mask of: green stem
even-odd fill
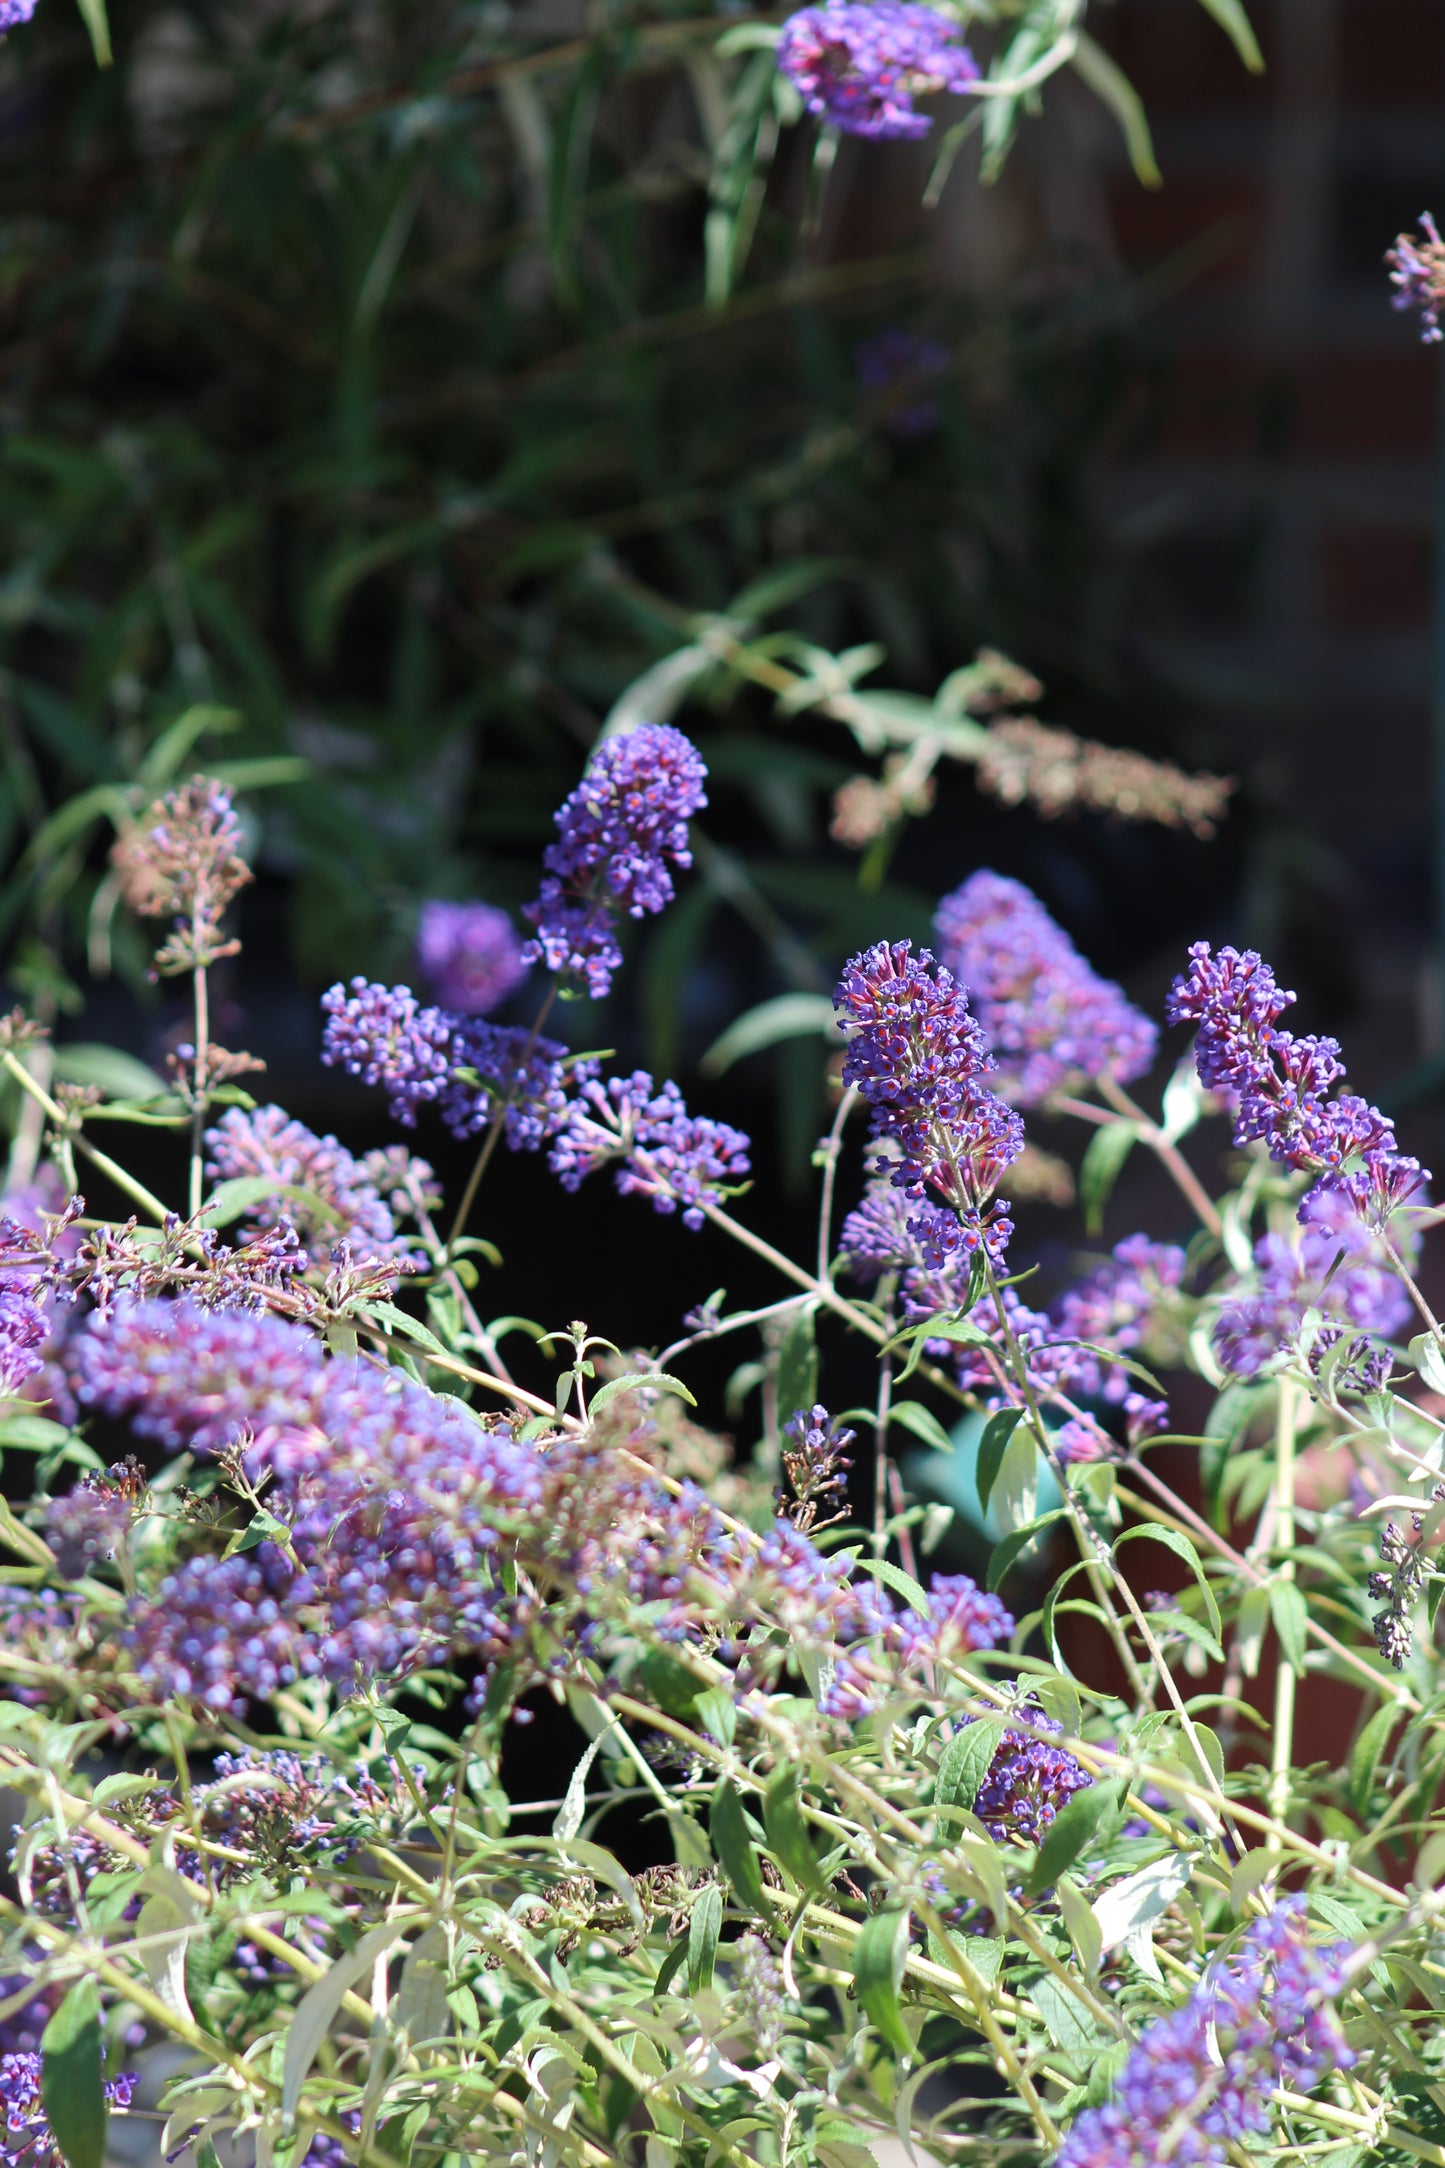
[[[1295,1477],[1298,1412],[1298,1387],[1286,1376],[1279,1383],[1274,1492],[1276,1507],[1275,1543],[1281,1555],[1276,1573],[1280,1583],[1293,1583],[1296,1571],[1292,1554],[1295,1538]],[[1268,1805],[1273,1819],[1285,1824],[1289,1805],[1297,1680],[1295,1669],[1281,1642],[1276,1678]]]

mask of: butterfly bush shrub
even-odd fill
[[[1123,2164],[1443,2160],[1437,1606],[1445,1515],[1445,1339],[1425,1296],[1430,1180],[1380,1112],[1346,1089],[1337,1043],[1285,1027],[1294,999],[1257,954],[1196,944],[1157,1019],[1098,976],[1026,888],[979,868],[939,903],[935,951],[885,937],[836,964],[842,1062],[809,1214],[786,1253],[749,1224],[750,1140],[655,1077],[567,1043],[567,997],[609,980],[638,921],[666,911],[688,878],[708,778],[680,730],[649,722],[603,739],[559,813],[522,940],[482,901],[427,922],[421,990],[358,979],[325,995],[319,1058],[370,1091],[375,1142],[359,1154],[257,1097],[254,1064],[216,1039],[207,986],[249,864],[231,788],[197,776],[132,822],[117,856],[131,908],[162,927],[154,968],[188,986],[194,1025],[150,1098],[53,1081],[33,1018],[8,1016],[0,1056],[20,1117],[0,1236],[0,1434],[13,1501],[0,1512],[0,1785],[15,1808],[0,1998],[5,2157],[100,2168],[109,2117],[154,2117],[153,2155],[213,2168],[237,2142],[268,2163],[522,2162],[530,2168],[713,2168],[718,2162],[863,2168],[901,2140],[915,2159]],[[493,1292],[487,1172],[499,1149],[531,1155],[539,1197],[610,1174],[622,1243],[677,1214],[707,1276],[732,1241],[777,1275],[761,1309],[680,1300],[675,1344],[636,1353],[625,1316],[522,1328]],[[1019,1252],[1009,1199],[1038,1113],[1075,1123],[1094,1208],[1132,1149],[1173,1177],[1169,1207],[1050,1285]],[[909,1439],[940,1447],[973,1414],[978,1498],[1000,1532],[981,1580],[932,1565],[940,1519],[909,1496],[898,1455]],[[690,1383],[696,1350],[733,1336],[776,1419],[774,1461],[734,1463]],[[524,1729],[549,1704],[571,1719],[570,1776],[543,1798]],[[447,1199],[422,1153],[441,1131],[475,1143],[472,1179]],[[1347,1689],[1355,1717],[1346,1767],[1321,1754],[1318,1708]],[[530,1024],[488,1016],[529,956],[546,984]],[[867,1404],[840,1409],[828,1375],[862,1349],[877,1372]],[[132,1132],[171,1173],[154,1193],[117,1141]]]

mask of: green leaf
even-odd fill
[[[811,1036],[839,1044],[841,1038],[830,996],[801,991],[777,996],[745,1012],[717,1038],[700,1059],[699,1066],[704,1076],[718,1077],[738,1061],[785,1040]]]
[[[1215,1642],[1222,1640],[1222,1622],[1217,1602],[1196,1549],[1190,1538],[1178,1530],[1161,1524],[1149,1523],[1126,1531],[1118,1540],[1115,1548],[1121,1548],[1126,1541],[1148,1538],[1158,1542],[1184,1560],[1190,1568],[1203,1599]]]
[[[766,1912],[765,1893],[758,1856],[748,1829],[740,1795],[730,1779],[724,1778],[719,1782],[712,1799],[709,1826],[713,1852],[727,1874],[739,1901],[755,1912]]]
[[[1102,1948],[1106,1953],[1128,1938],[1137,1929],[1159,1918],[1189,1882],[1193,1864],[1188,1854],[1170,1852],[1134,1874],[1111,1886],[1095,1901],[1092,1908],[1102,1936]]]
[[[232,1535],[222,1554],[222,1561],[249,1550],[265,1540],[274,1541],[284,1549],[290,1549],[291,1531],[289,1525],[264,1508],[258,1508],[246,1526]]]
[[[1059,1812],[1040,1843],[1030,1881],[1031,1893],[1038,1894],[1052,1886],[1061,1874],[1067,1871],[1094,1839],[1104,1822],[1119,1811],[1127,1787],[1116,1778],[1093,1783],[1073,1795]]]
[[[1411,1339],[1408,1345],[1408,1352],[1411,1363],[1429,1386],[1437,1392],[1445,1392],[1445,1353],[1434,1333],[1422,1332]]]
[[[1119,122],[1136,177],[1145,187],[1156,188],[1162,185],[1145,110],[1137,91],[1114,61],[1091,37],[1081,31],[1078,35],[1072,62],[1077,73]]]
[[[1253,73],[1264,73],[1265,65],[1257,40],[1241,0],[1200,0],[1206,12],[1226,31],[1245,65]]]
[[[1349,1795],[1358,1815],[1364,1820],[1368,1813],[1377,1770],[1391,1731],[1402,1714],[1400,1705],[1389,1700],[1376,1711],[1362,1729],[1352,1748],[1349,1765]]]
[[[103,2051],[98,1992],[93,1979],[76,1982],[46,2025],[42,2038],[42,2100],[51,2131],[68,2168],[105,2168],[107,2110],[103,2086]]]
[[[662,658],[629,685],[617,699],[606,720],[603,737],[627,731],[642,723],[667,724],[699,677],[712,667],[713,658],[705,648],[689,645]]]
[[[763,1818],[769,1849],[777,1861],[800,1886],[821,1895],[826,1887],[799,1803],[800,1779],[798,1769],[790,1767],[783,1770],[770,1785],[764,1799]]]
[[[1006,1725],[1002,1718],[983,1717],[962,1726],[948,1743],[942,1755],[934,1788],[934,1807],[957,1806],[972,1812],[978,1792],[987,1775]]]
[[[670,1374],[658,1371],[627,1373],[609,1381],[592,1396],[588,1406],[594,1416],[613,1399],[625,1391],[637,1389],[652,1389],[671,1393],[683,1399],[689,1406],[696,1407],[697,1403],[690,1391],[680,1380]]]
[[[986,1512],[991,1493],[998,1476],[1005,1452],[1024,1411],[1017,1408],[1004,1408],[990,1417],[984,1428],[980,1442],[976,1467],[976,1479],[980,1508]]]
[[[105,0],[77,0],[77,4],[91,41],[96,64],[102,68],[109,68],[113,58]]]
[[[723,1746],[731,1746],[736,1732],[737,1706],[734,1696],[724,1688],[712,1688],[696,1694],[695,1705],[696,1720],[708,1735]]]
[[[855,1561],[857,1570],[868,1573],[894,1590],[923,1618],[931,1617],[929,1598],[917,1580],[889,1561],[880,1559],[859,1559]]]
[[[722,1892],[715,1882],[703,1890],[693,1905],[689,1921],[686,1950],[689,1991],[694,1995],[712,1985],[723,1911]]]
[[[394,1921],[373,1930],[352,1950],[342,1955],[301,1997],[287,2033],[283,2062],[281,2109],[284,2117],[294,2117],[304,2081],[348,1989],[371,1973],[374,1965],[406,1932],[407,1922]]]
[[[1297,1671],[1303,1671],[1307,1644],[1308,1607],[1303,1593],[1294,1581],[1275,1579],[1270,1584],[1269,1594],[1271,1615],[1286,1661]]]
[[[98,1044],[68,1042],[55,1048],[54,1073],[68,1083],[98,1086],[108,1099],[148,1101],[166,1096],[170,1088],[154,1071],[121,1050]]]
[[[854,1953],[854,1977],[858,2002],[883,2038],[900,2056],[911,2057],[915,2046],[903,2022],[898,1996],[907,1954],[910,1916],[906,1909],[888,1908],[871,1915],[859,1932]]]
[[[995,1545],[991,1554],[987,1579],[988,1591],[996,1592],[1020,1554],[1027,1550],[1044,1529],[1063,1516],[1067,1509],[1061,1507],[1052,1509],[1010,1532]]]
[[[810,1302],[803,1305],[791,1320],[779,1352],[777,1383],[777,1418],[781,1429],[797,1412],[809,1410],[816,1404],[818,1385],[818,1362],[815,1334],[815,1305]]]
[[[300,1185],[280,1184],[266,1175],[233,1178],[220,1184],[203,1207],[204,1217],[211,1226],[222,1229],[270,1200],[283,1200],[303,1207],[307,1214],[325,1221],[339,1220],[338,1211],[315,1191]]]
[[[1090,2012],[1077,1996],[1071,1995],[1054,1975],[1046,1973],[1030,1982],[1028,1993],[1054,2045],[1064,2053],[1074,2056],[1087,2056],[1100,2043],[1099,2029]]]
[[[889,1420],[907,1430],[933,1451],[947,1454],[953,1452],[953,1441],[946,1429],[930,1409],[918,1402],[906,1400],[891,1406]]]
[[[1138,1137],[1137,1125],[1122,1120],[1097,1127],[1086,1150],[1080,1167],[1078,1191],[1084,1210],[1087,1231],[1093,1237],[1101,1232],[1107,1203],[1124,1164]]]

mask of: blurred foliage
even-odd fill
[[[113,938],[113,884],[94,838],[203,741],[207,765],[267,791],[263,862],[286,893],[288,940],[306,977],[404,969],[417,896],[466,892],[524,901],[536,846],[609,712],[676,712],[703,745],[715,778],[702,881],[650,948],[640,998],[658,1060],[676,1053],[679,1002],[721,915],[751,948],[754,992],[816,987],[861,927],[922,930],[925,898],[827,842],[827,799],[860,760],[817,699],[778,704],[754,662],[785,617],[794,658],[881,643],[894,680],[929,692],[988,641],[1082,692],[1107,690],[1120,735],[1168,752],[1150,688],[1131,690],[1120,636],[1139,608],[1138,576],[1093,509],[1091,465],[1149,405],[1130,296],[1095,265],[1049,258],[984,300],[938,282],[918,197],[964,184],[964,163],[996,172],[1050,75],[1070,65],[1113,111],[1147,180],[1148,130],[1127,85],[1082,31],[1083,0],[963,8],[991,92],[920,146],[842,143],[806,123],[770,55],[776,23],[730,8],[453,0],[132,1],[113,24],[114,65],[99,72],[78,16],[49,4],[0,59],[0,514],[9,547],[0,593],[1,931],[17,990],[63,1010],[84,974],[141,967]],[[857,345],[891,324],[929,335],[945,354],[926,432],[907,431],[908,384],[864,389]],[[754,660],[695,659],[715,618]],[[1258,59],[1234,0],[1206,0],[1248,62]]]

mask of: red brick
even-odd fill
[[[1342,97],[1351,106],[1420,107],[1445,99],[1445,22],[1438,0],[1345,0],[1339,16],[1339,79]]]
[[[1371,632],[1421,626],[1429,621],[1432,606],[1433,552],[1430,538],[1420,532],[1361,522],[1341,523],[1328,529],[1320,538],[1317,566],[1318,600],[1321,613],[1333,630]]]
[[[1255,274],[1258,242],[1266,218],[1267,200],[1263,178],[1245,174],[1173,180],[1166,174],[1162,190],[1146,190],[1130,177],[1122,177],[1109,193],[1115,242],[1126,265],[1146,270],[1171,257],[1186,255],[1192,270],[1187,282],[1191,291],[1238,288]]]
[[[1302,359],[1296,375],[1298,406],[1292,447],[1303,456],[1328,458],[1428,457],[1435,440],[1440,382],[1439,354],[1409,339],[1397,349],[1366,353],[1324,351]]]

